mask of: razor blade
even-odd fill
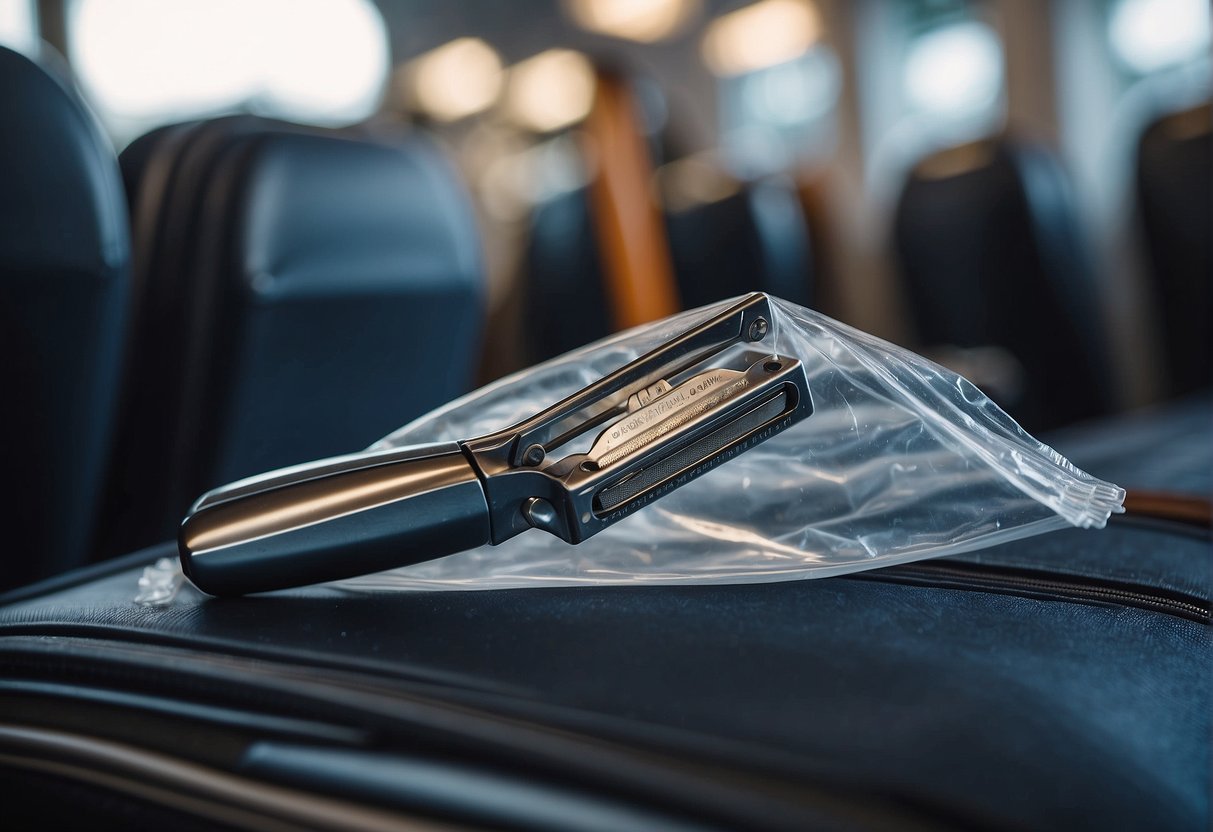
[[[340,579],[427,561],[488,543],[498,544],[530,529],[540,529],[575,545],[811,415],[813,404],[801,361],[761,347],[771,331],[770,301],[764,294],[754,294],[545,410],[502,431],[462,441],[352,454],[271,472],[210,491],[196,502],[181,526],[179,545],[184,572],[201,590],[216,595],[239,595]]]

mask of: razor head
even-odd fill
[[[601,515],[616,511],[642,498],[654,499],[662,485],[682,483],[677,480],[701,465],[705,471],[744,449],[739,447],[742,442],[788,414],[790,401],[795,400],[786,389],[778,389],[751,406],[736,409],[732,415],[711,428],[691,426],[688,421],[695,408],[688,408],[649,433],[620,448],[616,454],[608,454],[599,464],[599,470],[608,470],[613,465],[621,467],[621,472],[594,494],[593,503],[595,513]],[[653,454],[647,464],[632,466],[623,465],[629,457],[651,447]],[[712,411],[725,405],[723,397],[706,405],[702,413],[710,416]],[[688,434],[680,439],[674,439],[677,433]]]
[[[590,450],[562,480],[578,513],[576,527],[584,538],[703,474],[787,428],[809,415],[812,409],[803,367],[798,360],[767,355],[758,357],[743,370],[721,367],[695,374],[645,406],[622,417],[602,431]]]
[[[490,509],[493,542],[501,542],[527,528],[540,528],[575,544],[804,419],[813,411],[804,365],[795,358],[757,349],[771,331],[769,299],[760,294],[751,296],[531,419],[503,432],[466,443],[465,448],[482,471]]]
[[[726,402],[744,389],[750,383],[747,374],[737,370],[718,368],[698,374],[674,388],[664,381],[643,392],[648,394],[655,390],[660,392],[646,403],[641,393],[629,400],[630,412],[601,433],[582,464],[599,470],[633,455]]]

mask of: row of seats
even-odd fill
[[[894,247],[921,346],[999,347],[1014,359],[1021,382],[997,399],[1025,425],[1034,429],[1060,426],[1108,412],[1115,400],[1108,333],[1102,327],[1100,282],[1059,159],[1043,146],[1003,136],[940,151],[921,161],[910,174],[896,210]],[[1137,145],[1133,227],[1147,256],[1146,290],[1165,357],[1164,376],[1157,386],[1163,395],[1175,398],[1213,385],[1213,267],[1209,237],[1213,224],[1213,123],[1209,104],[1158,117],[1145,128]]]
[[[1098,287],[1059,163],[1046,149],[1005,139],[973,143],[931,155],[911,171],[895,211],[892,240],[918,348],[971,377],[1031,430],[1061,425],[1109,412],[1113,398],[1105,335],[1099,327]],[[810,307],[826,276],[818,273],[812,224],[790,182],[776,179],[742,184],[725,197],[666,212],[664,219],[679,297],[686,309],[759,289]],[[612,332],[612,300],[588,187],[558,195],[538,208],[532,222],[526,278],[530,296],[526,306],[533,359],[550,357]]]
[[[1105,330],[1103,288],[1061,160],[1045,146],[1007,134],[931,153],[910,170],[894,210],[890,243],[914,339],[912,346],[971,378],[1030,431],[1047,430],[1114,411],[1117,395],[1109,332]],[[1209,386],[1212,381],[1210,330],[1210,120],[1207,106],[1159,120],[1142,134],[1137,161],[1137,214],[1150,264],[1149,279],[1167,360],[1164,394],[1176,396]],[[732,195],[666,214],[664,221],[681,304],[688,308],[758,289],[807,305],[829,290],[828,282],[847,279],[821,267],[819,216],[805,213],[792,186],[777,179],[743,185]],[[547,358],[612,332],[611,293],[588,187],[555,196],[533,214],[526,278],[530,296],[526,306],[532,359]]]
[[[0,408],[8,449],[8,475],[23,486],[0,510],[10,540],[0,565],[0,585],[12,585],[171,537],[189,503],[207,488],[267,469],[363,448],[407,420],[465,391],[472,384],[483,320],[484,270],[471,209],[452,171],[428,142],[299,127],[252,117],[235,117],[164,127],[133,143],[118,160],[72,88],[21,56],[0,48],[0,84],[6,91],[6,118],[0,125],[0,222],[5,408]]]

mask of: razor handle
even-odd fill
[[[194,505],[179,531],[179,547],[183,571],[198,588],[212,595],[231,596],[330,581],[430,560],[489,542],[489,511],[481,480],[457,443],[446,443],[337,457],[277,471],[224,486],[207,493]]]

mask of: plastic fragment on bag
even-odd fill
[[[969,381],[915,354],[795,304],[772,298],[771,350],[805,364],[813,403],[812,416],[576,546],[537,532],[425,563],[342,582],[347,589],[474,589],[595,584],[739,583],[824,577],[975,550],[1069,526],[1101,529],[1111,513],[1122,511],[1123,489],[1087,474],[1029,435]],[[490,384],[406,425],[374,446],[380,449],[477,435],[507,426],[595,381],[734,303],[730,300],[629,330]]]
[[[138,591],[134,599],[135,604],[148,607],[163,607],[173,604],[186,582],[178,559],[161,557],[151,566],[145,567],[138,580]]]

